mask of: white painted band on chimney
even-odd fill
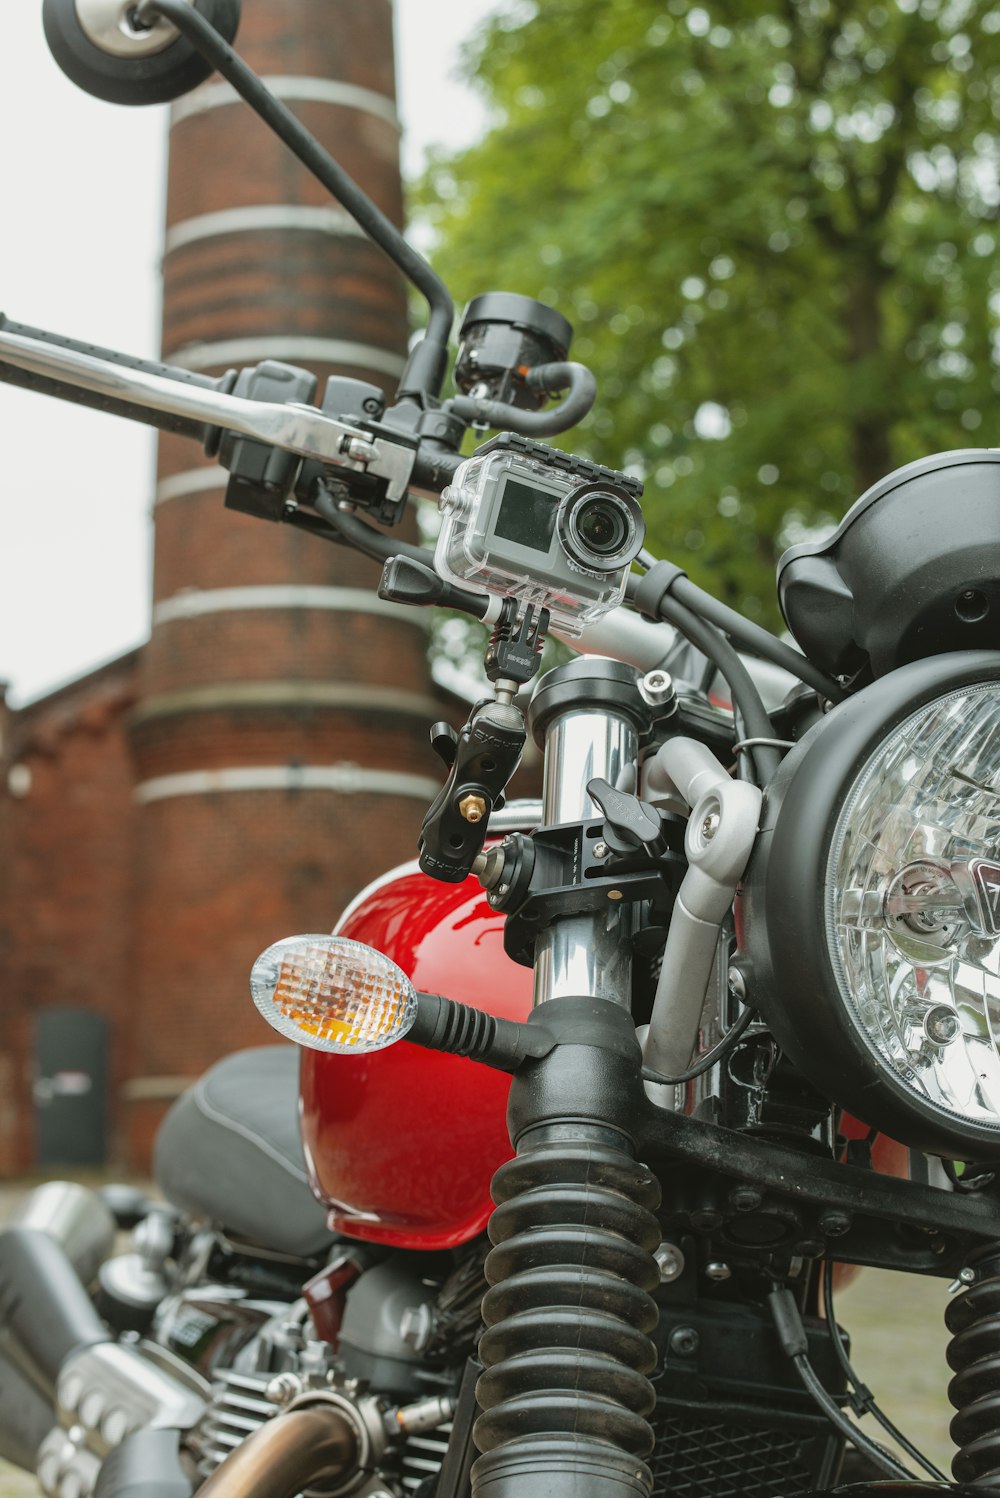
[[[134,799],[141,804],[182,796],[267,790],[295,791],[318,790],[347,794],[363,793],[414,798],[430,803],[440,791],[440,784],[429,777],[409,773],[368,768],[348,763],[326,766],[295,766],[289,765],[238,767],[164,775],[141,782],[133,789]]]
[[[193,216],[170,225],[164,236],[164,256],[187,245],[209,239],[235,234],[280,231],[310,232],[340,237],[348,236],[367,239],[363,230],[343,209],[332,207],[272,204],[237,207]]]
[[[224,489],[228,481],[229,473],[218,466],[190,469],[167,476],[158,483],[155,491],[154,504],[158,505],[173,499],[184,497],[197,493]]]
[[[192,370],[255,364],[264,359],[292,362],[298,360],[327,364],[352,366],[397,376],[401,374],[406,362],[403,356],[389,350],[372,345],[342,340],[296,335],[275,335],[232,339],[215,342],[191,343],[165,355],[165,361]]]
[[[319,77],[295,75],[265,75],[262,80],[273,95],[284,102],[307,102],[322,103],[367,113],[383,120],[399,132],[401,126],[394,100],[376,91],[348,83]],[[171,129],[187,118],[199,115],[220,107],[226,107],[242,101],[231,85],[220,80],[203,85],[172,104],[170,114]]]
[[[366,589],[317,585],[278,584],[274,585],[255,585],[211,590],[185,589],[155,604],[152,613],[153,626],[220,612],[277,609],[304,609],[359,613],[383,616],[397,622],[422,625],[423,612],[384,600]]]

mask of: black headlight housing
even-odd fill
[[[815,1086],[861,1119],[913,1147],[956,1158],[1000,1159],[1000,653],[960,652],[905,665],[835,708],[787,757],[766,793],[761,830],[744,884],[741,925],[752,997],[787,1055]]]

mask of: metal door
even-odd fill
[[[35,1028],[35,1081],[34,1085],[36,1160],[39,1165],[102,1165],[106,1159],[107,1065],[107,1023],[103,1016],[83,1009],[62,1008],[44,1010],[37,1016]]]

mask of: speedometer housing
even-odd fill
[[[1000,654],[962,651],[905,665],[837,707],[787,756],[766,795],[761,831],[748,869],[742,898],[745,950],[754,1000],[788,1056],[825,1095],[892,1137],[929,1152],[961,1158],[1000,1160],[1000,919],[990,914],[990,867],[1000,856]]]

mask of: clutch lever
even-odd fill
[[[384,441],[357,427],[308,407],[247,399],[216,388],[187,384],[187,372],[161,373],[132,364],[120,365],[72,347],[45,342],[0,328],[0,361],[43,379],[74,387],[118,405],[122,404],[192,422],[199,434],[207,427],[235,433],[302,458],[386,479],[389,499],[403,500],[415,459],[412,448]]]

